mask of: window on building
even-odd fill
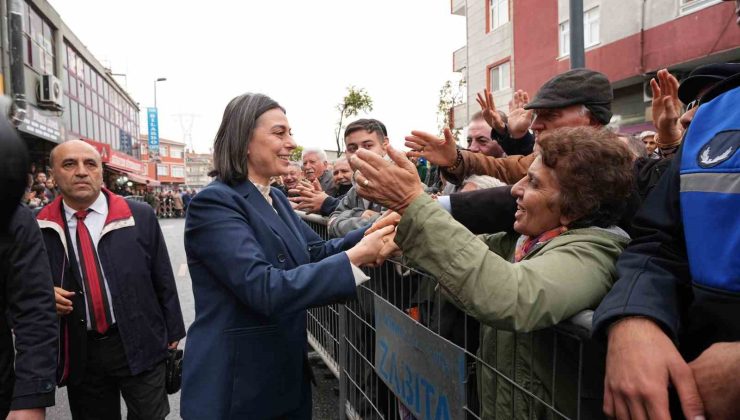
[[[584,12],[584,46],[587,48],[596,45],[600,42],[600,14],[599,7],[595,7]]]
[[[493,30],[501,26],[509,21],[509,0],[488,0],[489,16],[489,30]]]
[[[721,2],[723,0],[680,0],[680,5],[681,13],[690,13]]]
[[[600,12],[598,6],[585,11],[584,12],[583,24],[584,26],[584,48],[588,48],[600,43]],[[570,23],[568,19],[559,25],[559,49],[561,57],[568,56],[570,52]]]
[[[54,74],[54,58],[55,54],[53,36],[53,31],[49,23],[32,7],[26,2],[23,28],[26,48],[26,52],[24,56],[25,63],[40,73],[45,74]]]
[[[182,178],[185,176],[184,171],[184,167],[180,166],[172,166],[171,169],[171,176],[174,177],[178,177]]]
[[[70,100],[69,112],[70,116],[70,129],[73,133],[80,134],[78,104],[75,100],[71,99]]]
[[[568,56],[570,52],[570,33],[569,20],[559,24],[559,46],[560,56]]]
[[[182,149],[176,148],[175,149],[174,147],[170,149],[170,157],[180,159],[184,158],[183,157],[183,153]]]
[[[169,150],[168,146],[160,144],[159,149],[159,155],[163,157],[169,157]]]
[[[493,92],[504,90],[510,88],[510,62],[506,62],[496,66],[490,68],[489,73],[490,90]]]
[[[162,165],[158,164],[157,167],[157,175],[160,176],[169,176],[169,174],[168,165]]]

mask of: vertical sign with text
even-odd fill
[[[466,401],[465,388],[466,375],[464,350],[420,325],[410,317],[376,294],[374,300],[376,338],[375,347],[375,372],[415,418],[421,420],[447,420],[464,419],[466,415],[464,409]]]
[[[149,107],[147,109],[148,141],[149,159],[156,159],[159,154],[159,142],[158,121],[158,117],[157,108]]]

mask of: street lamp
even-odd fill
[[[161,78],[157,78],[154,82],[154,108],[157,108],[157,82],[165,81],[168,80],[164,77],[159,77]]]

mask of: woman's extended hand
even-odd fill
[[[386,246],[388,242],[394,240],[389,235],[393,234],[395,226],[387,226],[366,236],[352,248],[346,252],[351,263],[358,267],[362,266],[375,264],[380,254],[382,249]]]
[[[401,215],[392,210],[388,209],[379,219],[377,219],[365,233],[365,236],[369,235],[377,230],[387,226],[396,226],[400,223]]]
[[[403,153],[388,145],[388,155],[393,159],[392,163],[377,154],[361,149],[351,157],[350,164],[353,169],[360,172],[355,177],[356,184],[355,188],[359,196],[390,209],[394,210],[401,214],[411,202],[424,192],[416,167],[407,159]]]

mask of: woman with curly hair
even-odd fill
[[[632,155],[615,134],[603,129],[580,127],[558,129],[542,134],[537,143],[539,151],[526,176],[513,186],[512,193],[518,200],[513,232],[475,236],[413,183],[406,183],[406,190],[385,193],[394,198],[381,202],[402,215],[397,227],[395,242],[410,261],[435,276],[443,290],[461,309],[481,322],[478,379],[482,418],[547,418],[545,407],[521,390],[526,390],[549,404],[552,398],[557,410],[569,417],[576,416],[578,348],[572,349],[562,340],[555,341],[551,327],[587,309],[595,308],[611,287],[616,275],[615,262],[630,238],[617,225],[632,187]],[[352,164],[362,172],[355,178],[362,188],[373,188],[373,173],[392,170],[389,165],[366,154],[360,154]],[[411,174],[414,166],[392,150],[396,164]],[[557,350],[558,374],[553,378],[553,347]],[[595,415],[600,415],[601,404],[597,401],[593,405]],[[495,373],[494,369],[513,380],[516,386]]]

